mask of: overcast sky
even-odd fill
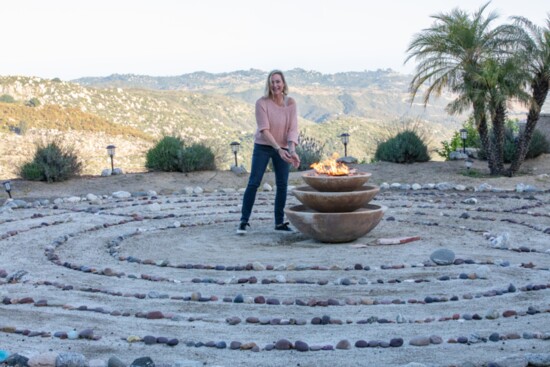
[[[451,11],[455,6],[473,13],[486,1],[472,0],[282,0],[274,1],[252,0],[1,0],[0,43],[0,75],[24,75],[67,80],[87,76],[105,76],[115,73],[128,73],[157,76],[178,75],[197,71],[222,72],[255,68],[263,70],[300,68],[328,73],[383,69],[390,68],[407,74],[413,71],[414,61],[403,65],[406,49],[413,35],[432,24],[430,15]],[[512,15],[522,15],[541,26],[550,11],[550,2],[546,0],[493,0],[488,8],[499,12],[502,22]]]

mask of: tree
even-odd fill
[[[519,54],[521,59],[525,61],[525,68],[530,74],[530,80],[529,84],[531,99],[525,129],[520,133],[515,155],[507,173],[511,176],[517,173],[526,156],[535,129],[540,116],[541,109],[544,104],[547,97],[550,83],[550,16],[549,14],[545,28],[537,26],[524,17],[513,17],[515,27],[513,29],[519,48]]]
[[[488,60],[497,59],[508,54],[513,44],[511,36],[510,25],[502,25],[492,29],[491,25],[499,16],[493,11],[485,18],[483,14],[489,3],[486,3],[476,12],[471,15],[459,9],[454,9],[449,14],[443,13],[433,16],[435,21],[432,26],[415,35],[407,50],[408,56],[405,63],[414,58],[418,61],[416,72],[410,84],[410,88],[413,100],[424,85],[428,84],[423,100],[426,106],[432,95],[439,96],[443,89],[448,89],[457,95],[456,99],[447,106],[449,113],[460,113],[471,107],[476,128],[480,135],[481,141],[487,153],[488,163],[491,174],[499,174],[498,153],[494,146],[499,144],[499,139],[495,140],[490,138],[489,124],[487,117],[487,100],[488,86],[481,78],[487,65]]]

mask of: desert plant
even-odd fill
[[[79,174],[82,170],[82,166],[72,148],[66,147],[61,147],[59,143],[55,142],[51,142],[46,145],[38,145],[32,161],[22,165],[20,169],[20,176],[25,179],[38,181],[55,182],[64,181]]]
[[[203,143],[194,143],[178,151],[177,157],[178,167],[181,172],[188,172],[199,171],[214,170],[216,169],[215,156],[211,149]]]
[[[311,137],[307,137],[302,131],[299,136],[299,143],[296,147],[296,151],[301,161],[300,165],[297,169],[298,171],[302,171],[310,169],[311,164],[321,161],[323,154],[324,148],[324,144],[317,140]]]
[[[14,98],[10,95],[8,94],[4,94],[0,96],[0,102],[9,103],[14,103],[16,102]]]
[[[146,153],[146,160],[145,167],[150,170],[154,170],[171,172],[180,170],[179,167],[178,153],[183,149],[183,141],[179,138],[171,136],[165,136],[152,148]]]
[[[375,160],[382,161],[386,161],[398,163],[402,163],[425,162],[430,160],[428,150],[426,145],[414,130],[406,130],[387,140],[378,144],[375,154]]]
[[[41,103],[39,99],[35,97],[33,97],[28,101],[26,102],[26,106],[31,107],[37,107],[41,105]]]

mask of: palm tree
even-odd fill
[[[473,111],[473,117],[483,145],[487,153],[489,167],[491,174],[498,174],[499,170],[492,141],[489,136],[489,126],[487,120],[486,108],[487,90],[485,85],[479,81],[479,75],[482,75],[483,64],[488,60],[497,58],[508,53],[511,45],[509,25],[502,25],[492,29],[491,25],[499,16],[493,11],[485,18],[483,14],[489,3],[487,3],[471,16],[467,13],[459,9],[454,9],[449,14],[441,13],[432,17],[436,20],[432,26],[415,35],[407,50],[408,56],[406,62],[413,58],[417,59],[416,73],[411,81],[410,88],[413,100],[425,83],[429,84],[424,93],[424,104],[426,105],[432,95],[439,96],[443,89],[447,89],[459,96],[447,106],[449,113],[460,113],[471,107]]]
[[[529,72],[531,77],[529,85],[532,98],[530,104],[525,129],[520,134],[515,155],[508,172],[510,176],[514,175],[519,169],[525,158],[534,131],[540,116],[541,109],[544,104],[549,91],[550,79],[550,15],[548,15],[545,29],[534,24],[524,17],[513,17],[515,26],[514,31],[521,51],[520,56],[526,63],[525,67]]]

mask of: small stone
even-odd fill
[[[431,338],[419,336],[421,337],[416,337],[412,338],[409,342],[410,345],[415,346],[426,346],[430,344],[431,343],[430,339]]]
[[[57,357],[55,365],[57,367],[88,367],[88,362],[85,356],[81,354],[75,353],[60,353]]]
[[[402,338],[392,338],[389,343],[389,346],[392,347],[401,347],[403,345],[404,341]]]
[[[149,335],[147,335],[143,337],[142,341],[147,345],[152,345],[157,343],[156,337]]]
[[[289,341],[285,339],[279,339],[275,344],[275,349],[280,350],[290,350],[292,347],[292,343]]]
[[[155,363],[153,361],[150,357],[142,357],[136,359],[131,363],[129,367],[155,367]]]
[[[499,333],[493,332],[495,333],[491,333],[489,337],[489,340],[493,342],[498,342],[500,340],[500,336]]]
[[[429,337],[431,345],[432,344],[436,344],[434,345],[442,344],[443,342],[443,341],[442,337],[435,335],[433,335]]]
[[[233,341],[231,342],[230,343],[229,349],[230,348],[232,350],[236,350],[241,348],[242,343],[237,341]]]
[[[175,346],[179,344],[179,340],[176,338],[170,338],[172,339],[168,339],[166,343],[169,346]]]
[[[357,342],[356,340],[355,347],[360,348],[364,348],[368,347],[368,342],[364,340],[358,340]]]
[[[309,348],[308,344],[302,341],[299,340],[295,342],[295,349],[301,352],[305,352],[309,350]]]
[[[448,249],[442,248],[435,251],[430,255],[430,259],[435,263],[439,265],[452,265],[455,259],[455,255],[454,252]]]
[[[346,339],[339,341],[336,346],[336,349],[344,350],[351,349],[351,343]]]

